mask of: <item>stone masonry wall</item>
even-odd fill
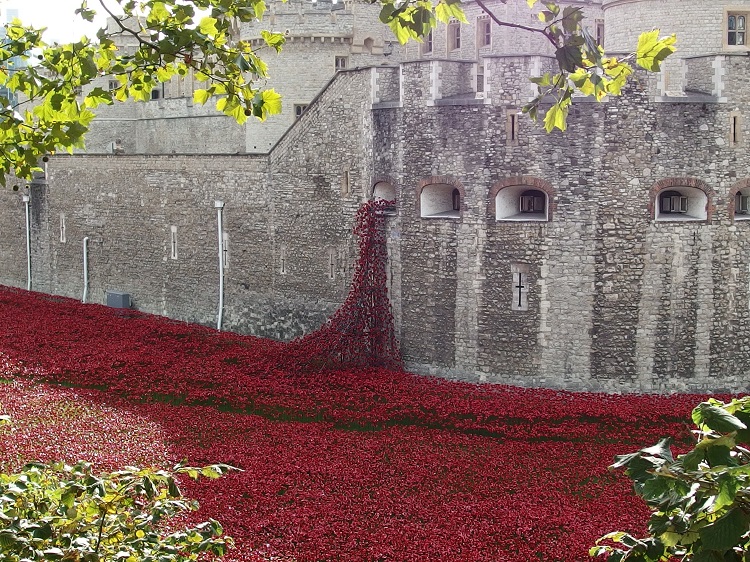
[[[314,329],[345,299],[356,255],[351,230],[354,213],[379,181],[390,183],[397,192],[397,213],[388,220],[389,284],[406,365],[420,371],[469,380],[609,391],[747,391],[745,374],[750,364],[750,235],[750,221],[735,215],[735,194],[750,192],[746,126],[750,91],[744,83],[750,64],[745,57],[727,57],[724,79],[727,102],[661,101],[645,75],[623,97],[600,104],[576,98],[566,132],[547,133],[515,111],[529,94],[523,78],[544,61],[535,57],[517,57],[501,70],[502,59],[490,58],[491,97],[428,103],[443,96],[433,77],[433,60],[402,65],[401,104],[372,105],[373,70],[341,71],[267,156],[135,155],[54,156],[49,164],[48,186],[32,188],[34,289],[77,297],[81,296],[81,239],[90,237],[90,300],[103,303],[106,289],[131,292],[137,309],[213,325],[217,315],[218,246],[214,200],[222,199],[228,244],[225,327],[244,332],[286,339]],[[19,194],[6,191],[0,213],[4,283],[25,286],[23,210]],[[496,217],[495,197],[528,188],[545,193],[547,220]],[[435,184],[452,186],[461,195],[458,217],[421,217],[421,192]],[[688,220],[682,215],[656,217],[662,191],[677,190],[705,198],[706,219]],[[731,115],[740,115],[742,137],[729,143]],[[463,62],[439,61],[457,68],[447,74],[459,77]],[[172,259],[171,228],[176,227],[176,259]],[[60,216],[65,215],[66,242],[60,240]],[[527,307],[514,306],[525,294]]]
[[[631,90],[624,98],[601,105],[577,101],[565,134],[545,135],[522,118],[518,144],[508,143],[503,108],[465,105],[424,108],[426,67],[408,66],[403,109],[376,110],[376,122],[383,135],[375,144],[384,147],[397,134],[398,156],[376,158],[376,175],[396,179],[400,212],[392,228],[391,248],[400,267],[401,293],[394,298],[400,315],[403,350],[408,364],[422,371],[475,380],[586,389],[670,391],[736,389],[746,388],[740,374],[750,361],[746,348],[748,281],[742,229],[750,224],[733,220],[731,190],[748,164],[742,148],[726,146],[730,107],[722,104],[653,103],[646,92]],[[550,222],[495,222],[492,196],[511,178],[551,185]],[[653,220],[659,180],[668,185],[707,186],[709,221],[673,222]],[[461,189],[463,199],[460,218],[420,218],[415,210],[420,186],[426,183],[449,183]],[[528,268],[528,312],[511,311],[513,265]],[[746,89],[736,82],[746,71],[736,58],[725,82],[737,87],[730,109],[743,106]]]
[[[640,33],[659,28],[661,35],[677,34],[677,54],[664,62],[663,69],[666,89],[671,92],[679,92],[682,86],[681,58],[725,52],[737,52],[748,53],[747,40],[745,46],[726,46],[726,15],[729,10],[750,12],[750,0],[713,0],[709,2],[702,0],[604,0],[603,5],[605,21],[605,50],[609,52],[631,52],[635,50]]]

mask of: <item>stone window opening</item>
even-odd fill
[[[485,93],[485,69],[484,65],[480,64],[477,65],[476,84],[476,93]]]
[[[655,220],[660,221],[686,221],[707,220],[707,209],[708,199],[705,193],[701,190],[693,187],[683,186],[674,186],[659,192],[656,199]]]
[[[526,190],[521,194],[519,202],[519,209],[521,214],[546,214],[546,197],[544,193],[538,190]]]
[[[460,211],[460,192],[456,189],[454,188],[451,195],[452,197],[452,210],[455,211]]]
[[[228,232],[222,232],[222,252],[223,264],[224,268],[228,268],[230,263],[229,256],[229,237]]]
[[[347,69],[349,65],[348,62],[348,57],[346,56],[336,56],[335,59],[335,70],[336,72]]]
[[[170,259],[175,260],[177,259],[177,228],[174,224],[170,228]]]
[[[461,30],[460,23],[455,21],[448,24],[447,28],[448,36],[448,50],[453,51],[457,50],[461,48]]]
[[[431,54],[433,50],[433,31],[430,31],[424,38],[420,49],[422,54]]]
[[[728,211],[730,216],[735,222],[750,221],[750,179],[742,179],[731,187],[729,192]]]
[[[349,169],[345,169],[342,174],[341,189],[341,195],[346,196],[351,194],[351,174]]]
[[[747,14],[734,12],[729,12],[727,16],[727,31],[726,40],[728,46],[746,46],[747,18]]]
[[[600,19],[595,19],[595,41],[600,47],[604,47],[604,35],[605,31],[604,24],[604,20]]]
[[[287,252],[286,247],[282,246],[280,249],[280,267],[279,272],[283,275],[287,274]]]
[[[449,184],[429,184],[424,186],[420,194],[420,213],[422,218],[446,218],[453,219],[460,218],[461,200],[462,199],[460,191],[454,186]]]
[[[660,202],[660,213],[687,213],[688,209],[688,198],[676,191],[671,190],[661,193],[659,198]]]
[[[741,221],[750,220],[750,187],[742,189],[735,194],[735,207],[734,218]]]
[[[517,185],[503,188],[497,192],[495,199],[495,215],[497,221],[519,221],[548,222],[548,196],[544,191],[525,185]]]
[[[378,182],[373,187],[373,194],[372,198],[375,200],[393,201],[393,205],[388,206],[384,210],[384,214],[389,215],[396,215],[396,194],[395,189],[389,182]]]
[[[365,39],[363,43],[364,47],[364,52],[368,54],[372,54],[374,46],[374,40],[370,37],[369,37]]]
[[[516,311],[526,311],[529,309],[528,304],[528,284],[529,264],[511,264],[511,285],[510,289],[511,295],[511,310]]]
[[[108,84],[108,88],[110,91],[118,89],[120,86],[120,84],[118,80],[109,79]]]
[[[477,44],[479,48],[491,46],[491,40],[492,22],[487,15],[477,17]]]
[[[733,147],[740,145],[742,141],[742,121],[740,112],[735,110],[730,113],[730,146]]]
[[[520,116],[518,111],[514,109],[509,109],[507,113],[506,130],[506,134],[507,144],[513,145],[517,145],[519,140],[519,118]]]
[[[157,100],[161,99],[162,95],[161,89],[157,88],[153,88],[151,91],[151,100]]]
[[[334,249],[330,249],[328,252],[328,276],[330,280],[334,280],[336,271],[336,254]]]
[[[294,107],[295,118],[297,119],[301,117],[303,113],[307,110],[308,105],[306,104],[295,104]]]
[[[66,243],[66,224],[65,215],[64,213],[60,213],[60,242],[62,243]]]

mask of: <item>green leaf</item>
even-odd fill
[[[210,38],[215,37],[220,33],[216,27],[217,19],[210,17],[205,17],[200,20],[199,27],[200,32]]]
[[[584,63],[583,62],[581,48],[569,45],[566,45],[556,50],[555,55],[561,70],[569,72],[573,72]]]
[[[562,107],[557,103],[548,109],[545,115],[544,122],[545,129],[549,134],[555,127],[563,131],[566,129],[567,123],[566,123],[568,112],[568,106]]]
[[[569,34],[573,34],[579,31],[581,21],[583,20],[583,13],[580,7],[572,6],[568,6],[563,11],[563,18],[562,23],[564,31]]]
[[[262,0],[256,0],[253,2],[254,14],[256,19],[260,21],[262,19],[267,7],[265,2]]]
[[[548,11],[545,10],[538,13],[538,18],[542,23],[546,23],[550,22],[554,20],[555,16],[552,12]]]
[[[194,103],[199,104],[205,104],[209,100],[211,96],[209,92],[205,89],[195,89],[193,95],[193,99]]]
[[[705,451],[697,448],[685,454],[680,456],[678,460],[686,470],[696,470],[705,457]]]
[[[727,562],[722,555],[718,552],[710,550],[703,550],[693,555],[691,559],[692,562]]]
[[[171,17],[170,12],[166,8],[164,2],[155,2],[151,5],[151,9],[148,15],[148,22],[151,24],[157,24],[163,22]]]
[[[723,467],[732,466],[738,464],[732,458],[730,454],[730,448],[724,445],[719,445],[710,447],[706,451],[706,456],[709,464],[712,468],[717,467]]]
[[[719,492],[715,503],[713,507],[712,511],[717,511],[722,508],[730,505],[734,503],[737,493],[742,487],[740,482],[734,477],[726,473],[719,476],[718,482],[719,486]]]
[[[704,430],[707,428],[720,433],[727,433],[746,428],[745,424],[724,409],[708,402],[703,402],[696,407],[693,411],[692,416],[693,421],[700,429]]]
[[[263,103],[264,113],[267,115],[279,114],[282,109],[282,105],[281,96],[272,89],[262,91],[261,97]]]
[[[673,458],[670,447],[672,440],[671,438],[663,438],[654,446],[642,449],[641,453],[648,455],[657,457],[672,462]]]
[[[453,18],[463,23],[468,23],[460,2],[448,0],[440,0],[440,1],[435,8],[435,14],[438,20],[444,23],[449,23]]]
[[[265,30],[261,31],[261,36],[266,44],[275,49],[276,52],[280,52],[285,42],[285,36],[281,33],[273,33]]]
[[[657,73],[660,69],[660,65],[663,60],[675,51],[674,43],[676,42],[676,36],[672,35],[661,39],[659,37],[660,29],[655,30],[643,33],[639,36],[636,54],[636,61],[638,65],[647,70]]]
[[[748,516],[739,508],[734,508],[725,515],[721,517],[714,522],[704,527],[699,530],[700,537],[703,549],[723,552],[730,549],[738,543],[740,539],[748,530]]]

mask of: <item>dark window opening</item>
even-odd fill
[[[546,198],[544,192],[537,190],[527,190],[521,193],[519,204],[519,209],[521,213],[530,213],[543,214],[546,212],[545,205]]]
[[[668,190],[660,194],[659,201],[660,209],[661,213],[666,213],[670,214],[677,213],[683,214],[688,212],[688,197],[687,197],[676,191],[672,190]]]
[[[480,18],[478,27],[479,39],[479,46],[482,47],[491,46],[491,21],[487,18]]]
[[[746,44],[746,18],[744,15],[734,14],[729,14],[727,24],[727,41],[728,45],[734,45],[741,46]]]
[[[453,189],[452,194],[452,209],[455,211],[460,211],[461,199],[460,193],[458,189]]]

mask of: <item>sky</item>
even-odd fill
[[[85,34],[93,37],[97,29],[105,24],[106,18],[98,12],[103,12],[97,0],[89,0],[89,7],[97,11],[97,21],[99,25],[93,25],[84,21],[73,12],[80,7],[81,0],[0,0],[0,7],[3,13],[3,24],[5,19],[5,12],[14,9],[18,11],[18,15],[22,22],[37,27],[47,27],[48,29],[44,36],[46,42],[66,42],[76,40]]]

